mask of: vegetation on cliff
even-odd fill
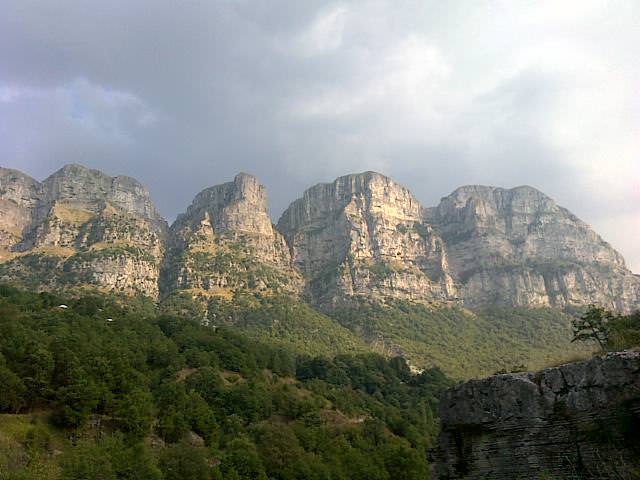
[[[207,317],[211,324],[232,326],[250,337],[263,342],[278,346],[289,351],[299,354],[333,356],[337,354],[370,352],[371,350],[364,340],[334,320],[293,297],[285,295],[271,295],[267,296],[244,294],[238,292],[229,300],[219,297],[212,298],[208,303]]]

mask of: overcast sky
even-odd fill
[[[528,184],[540,189],[584,219],[625,256],[633,270],[640,273],[640,2],[593,0],[415,1],[209,0],[191,1],[135,0],[0,0],[0,165],[19,169],[41,180],[65,163],[80,163],[112,174],[132,175],[148,186],[161,213],[172,220],[202,188],[230,180],[239,170],[255,174],[268,187],[274,218],[309,185],[355,171],[378,170],[410,188],[425,205],[433,205],[461,184],[486,184],[507,187]]]

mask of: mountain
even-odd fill
[[[185,213],[180,215],[170,228],[168,256],[162,279],[163,291],[168,293],[174,290],[186,290],[205,297],[216,296],[231,298],[236,291],[271,292],[285,292],[296,294],[302,286],[301,277],[292,267],[289,251],[284,238],[274,227],[267,211],[268,205],[266,190],[255,177],[241,172],[230,182],[205,189],[197,195]]]
[[[424,207],[408,189],[375,171],[349,175],[311,187],[284,212],[275,227],[269,215],[267,192],[255,177],[241,172],[230,182],[210,187],[197,194],[189,207],[168,227],[153,205],[147,190],[135,179],[111,176],[76,165],[67,165],[40,183],[16,170],[0,169],[0,281],[13,282],[34,290],[91,289],[145,296],[180,311],[194,298],[204,323],[241,329],[254,337],[298,352],[331,354],[369,350],[407,357],[416,368],[438,365],[454,377],[480,375],[517,365],[540,367],[577,348],[571,343],[571,316],[566,314],[593,303],[622,313],[640,308],[640,278],[629,271],[621,255],[578,218],[532,187],[502,188],[479,186],[462,186],[434,207]]]
[[[451,277],[444,243],[429,224],[424,223],[424,209],[410,191],[386,177],[373,171],[361,174],[344,176],[329,184],[319,184],[309,189],[284,212],[278,223],[278,229],[282,231],[290,244],[294,263],[308,280],[308,293],[315,303],[331,308],[350,298],[361,297],[385,299],[392,298],[414,300],[445,300],[455,297],[456,290]]]
[[[315,303],[329,310],[338,305],[365,298],[455,303],[470,307],[490,305],[575,307],[595,303],[617,311],[627,312],[640,306],[640,279],[627,269],[623,257],[583,222],[542,193],[531,187],[519,187],[509,190],[494,187],[464,186],[442,199],[438,207],[424,208],[408,190],[390,179],[374,172],[339,177],[333,183],[317,185],[309,189],[283,213],[278,226],[289,242],[294,263],[307,278],[307,295]]]
[[[169,229],[157,212],[145,187],[131,177],[112,176],[77,165],[67,165],[41,182],[15,170],[0,168],[0,278],[42,288],[89,286],[157,298],[183,290],[205,297],[231,298],[235,292],[301,294],[303,299],[327,311],[364,299],[384,302],[395,300],[470,307],[489,305],[578,307],[593,303],[626,313],[640,306],[640,278],[627,269],[623,257],[582,221],[535,188],[525,186],[509,189],[484,186],[461,186],[434,207],[425,208],[407,188],[376,172],[347,175],[312,187],[290,205],[275,228],[269,216],[267,192],[255,177],[241,172],[233,181],[202,190]]]
[[[4,261],[0,266],[0,278],[33,287],[55,288],[86,285],[127,294],[142,294],[157,299],[159,273],[164,253],[165,222],[156,211],[146,188],[134,179],[122,176],[110,177],[101,172],[76,165],[67,165],[41,182],[14,170],[0,169],[0,256]]]
[[[640,307],[640,279],[628,270],[621,255],[616,251],[585,223],[538,190],[528,186],[506,189],[481,186],[465,186],[443,198],[438,206],[427,210],[425,218],[445,241],[452,276],[459,287],[458,294],[466,306],[497,304],[565,307],[595,303],[613,310],[626,312]]]

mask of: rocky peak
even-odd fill
[[[32,221],[32,214],[40,199],[41,193],[41,184],[34,179],[16,170],[0,168],[0,260],[6,256],[2,251],[7,252],[22,240],[23,234]]]
[[[571,222],[581,229],[588,231],[589,227],[565,209],[558,206],[552,199],[531,186],[522,186],[508,189],[486,186],[472,185],[458,188],[450,195],[442,199],[438,207],[429,209],[427,215],[432,223],[444,225],[455,224],[455,229],[459,232],[466,230],[488,231],[492,232],[497,230],[501,233],[515,237],[523,237],[529,234],[531,229],[547,220]],[[590,240],[594,240],[596,235],[591,235]]]
[[[230,182],[208,188],[197,194],[187,212],[179,217],[179,222],[202,218],[206,215],[211,220],[214,230],[220,234],[228,232],[257,234],[273,236],[273,225],[268,213],[268,199],[266,190],[254,176],[244,173],[240,173]]]
[[[37,201],[40,188],[40,183],[31,177],[17,170],[4,168],[0,167],[0,200],[13,202],[16,205],[29,208],[33,207]]]
[[[596,302],[617,310],[627,311],[638,303],[636,280],[626,268],[623,257],[582,221],[541,192],[529,186],[523,186],[510,189],[482,186],[464,186],[442,199],[439,205],[426,211],[426,217],[446,242],[449,261],[453,277],[462,287],[461,294],[467,304],[497,303],[547,305],[577,305]]]
[[[423,220],[423,208],[410,191],[389,178],[374,172],[366,172],[337,178],[333,183],[319,184],[309,189],[284,212],[278,224],[278,229],[285,234],[291,248],[294,263],[309,279],[310,293],[318,303],[328,305],[355,297],[371,296],[375,298],[440,299],[453,295],[452,284],[448,276],[446,254],[441,240]]]
[[[532,187],[522,186],[511,189],[481,186],[466,186],[459,188],[450,195],[442,199],[438,207],[429,210],[429,220],[441,230],[445,239],[450,238],[450,244],[463,243],[469,237],[490,237],[499,238],[502,245],[485,243],[484,247],[499,249],[504,247],[510,250],[509,255],[522,260],[534,256],[539,259],[562,260],[604,264],[616,268],[626,268],[623,258],[588,225],[564,208],[557,205],[551,198]]]
[[[299,276],[291,267],[290,255],[284,238],[275,228],[268,213],[268,200],[266,190],[254,176],[241,172],[230,182],[208,188],[198,193],[185,213],[178,216],[170,230],[170,252],[163,275],[163,287],[167,292],[176,288],[194,291],[203,296],[227,296],[240,289],[251,291],[298,291],[300,284]]]
[[[389,215],[401,220],[420,221],[422,208],[420,204],[410,191],[390,178],[376,172],[368,171],[358,174],[352,174],[343,176],[330,183],[320,183],[306,190],[301,198],[294,201],[290,207],[283,213],[278,223],[278,229],[288,235],[304,225],[323,221],[329,216],[346,208],[350,205],[383,216]]]
[[[132,178],[121,176],[113,178],[101,172],[78,165],[67,165],[40,183],[19,172],[3,169],[0,173],[0,260],[0,278],[15,280],[36,288],[89,285],[133,294],[142,293],[153,297],[157,295],[159,268],[164,252],[164,238],[166,231],[166,223],[157,212],[145,187]]]
[[[63,167],[42,182],[45,202],[50,203],[56,202],[82,204],[87,208],[95,211],[102,210],[106,202],[123,211],[148,220],[160,229],[164,222],[152,203],[148,190],[139,182],[131,177],[123,176],[111,177],[100,171],[91,169],[75,164],[70,164]]]

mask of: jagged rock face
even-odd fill
[[[278,229],[284,233],[290,246],[294,263],[309,280],[308,292],[320,305],[329,306],[357,297],[396,298],[419,300],[451,298],[456,293],[451,280],[446,253],[442,240],[423,219],[423,208],[410,192],[390,179],[374,172],[366,173],[341,177],[331,184],[319,184],[309,189],[284,212],[278,224]]]
[[[640,279],[628,270],[621,255],[605,242],[586,224],[539,191],[527,186],[509,190],[482,186],[461,187],[433,208],[424,209],[408,190],[380,174],[367,173],[342,177],[330,184],[320,184],[308,190],[285,211],[277,226],[289,242],[294,263],[308,279],[307,291],[317,304],[329,307],[344,300],[359,297],[378,299],[398,298],[420,301],[454,301],[470,307],[489,304],[548,306],[579,306],[595,303],[617,311],[626,312],[640,307]]]
[[[67,165],[47,178],[43,183],[44,191],[47,203],[58,202],[72,202],[95,207],[99,207],[101,201],[107,202],[118,209],[157,224],[158,228],[162,228],[163,221],[156,210],[145,187],[136,180],[130,177],[122,176],[110,177],[99,171],[88,169],[79,165]]]
[[[177,218],[170,230],[170,251],[163,274],[163,290],[167,292],[176,289],[186,289],[205,296],[229,296],[238,290],[265,292],[282,291],[296,293],[301,287],[300,275],[291,267],[289,251],[284,238],[274,227],[267,211],[268,201],[265,189],[254,176],[239,173],[233,181],[206,189],[198,194],[186,212]]]
[[[490,479],[541,478],[541,474],[553,478],[634,478],[640,466],[640,441],[637,434],[640,423],[640,352],[620,352],[579,363],[569,364],[532,373],[500,375],[481,380],[472,380],[446,391],[440,400],[441,432],[438,439],[437,460],[438,479]]]
[[[335,182],[310,188],[284,212],[275,230],[267,211],[267,197],[264,187],[252,176],[240,173],[234,181],[206,189],[196,196],[189,209],[174,222],[168,241],[166,223],[157,213],[144,186],[129,177],[113,177],[76,165],[68,165],[41,182],[14,170],[0,168],[0,279],[18,280],[33,286],[83,283],[132,294],[141,293],[157,298],[160,284],[164,294],[176,289],[189,289],[226,297],[239,290],[298,293],[302,290],[317,305],[327,309],[358,298],[378,300],[401,299],[424,302],[456,302],[472,307],[485,304],[573,306],[595,303],[623,313],[640,307],[640,278],[627,269],[623,259],[587,225],[531,186],[506,189],[478,186],[461,187],[433,208],[425,209],[407,189],[388,178],[373,172],[340,177]],[[59,276],[45,274],[47,268],[58,269]]]
[[[157,297],[159,272],[164,252],[164,239],[166,232],[166,224],[156,211],[145,188],[130,177],[110,177],[100,172],[75,165],[67,165],[40,183],[24,175],[9,171],[3,172],[0,199],[4,207],[2,213],[12,212],[11,221],[2,221],[2,229],[16,232],[12,237],[2,236],[5,263],[0,266],[0,278],[22,282],[34,287],[78,286],[86,284],[113,291]],[[46,268],[57,270],[56,275],[47,274]]]
[[[442,236],[446,244],[451,273],[459,287],[462,300],[468,305],[503,303],[518,305],[548,305],[559,306],[595,303],[620,311],[628,311],[639,305],[640,282],[626,267],[622,256],[603,240],[586,224],[536,189],[525,186],[508,190],[500,188],[477,186],[468,186],[460,188],[440,202],[439,206],[426,211],[426,218]]]
[[[30,225],[32,218],[32,212],[37,204],[40,193],[40,183],[28,176],[15,170],[0,168],[0,250],[8,250],[21,241],[24,230]]]

